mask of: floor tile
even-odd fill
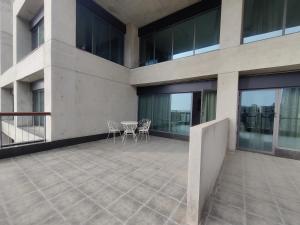
[[[176,201],[168,197],[161,194],[156,194],[147,204],[148,207],[155,210],[159,212],[167,217],[169,217],[173,211],[174,211],[176,206],[178,205],[178,201]]]
[[[121,196],[122,194],[121,192],[114,189],[111,188],[113,187],[107,187],[98,192],[91,196],[94,201],[98,204],[105,208],[111,204]]]
[[[85,225],[122,225],[122,223],[115,218],[115,217],[108,213],[102,210],[100,210],[100,212],[89,220]]]
[[[155,193],[155,191],[147,186],[143,184],[140,185],[136,187],[128,193],[128,195],[142,203],[144,203],[150,199]]]
[[[167,218],[162,216],[158,214],[152,210],[146,207],[143,207],[139,212],[130,219],[129,220],[126,224],[127,225],[160,225],[164,224],[167,220]]]

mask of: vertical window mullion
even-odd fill
[[[287,18],[287,6],[288,0],[284,0],[283,16],[282,31],[282,35],[285,35],[286,24]]]
[[[196,46],[196,19],[193,19],[194,23],[193,26],[194,24],[194,31],[193,29],[194,34],[192,35],[194,35],[193,42],[193,55],[195,55],[195,52],[196,48],[195,50]]]
[[[173,60],[174,50],[174,30],[172,26],[171,31],[171,60]]]

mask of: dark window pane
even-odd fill
[[[94,27],[93,46],[93,53],[99,56],[104,58],[109,59],[109,25],[103,20],[102,19],[95,16],[94,19]]]
[[[157,63],[169,60],[172,58],[172,30],[170,29],[165,29],[167,30],[163,30],[155,34],[155,60]]]
[[[138,116],[139,120],[145,119],[149,119],[152,120],[153,101],[153,97],[151,96],[146,95],[144,96],[140,96],[139,99],[139,103]]]
[[[32,42],[32,50],[36,49],[38,46],[38,27],[36,26],[31,30]]]
[[[195,36],[196,40],[195,41],[195,54],[205,52],[212,50],[214,50],[218,48],[220,32],[220,8],[216,8],[218,9],[215,9],[198,16],[195,20],[196,33]]]
[[[169,132],[170,117],[171,113],[171,109],[170,105],[171,101],[170,95],[166,94],[162,94],[164,95],[156,95],[154,96],[153,113],[153,124],[152,128],[155,130],[167,132]]]
[[[123,61],[124,55],[123,56],[124,42],[124,37],[123,33],[112,27],[111,28],[111,61],[115,62],[119,64],[123,65]]]
[[[300,11],[299,13],[300,7],[300,1],[298,0],[288,0],[287,3],[287,10],[286,27],[286,33],[290,33],[299,32],[300,30]]]
[[[76,40],[77,48],[79,48],[83,50],[91,52],[92,50],[92,22],[93,20],[91,12],[86,8],[82,6],[79,4],[77,4],[77,11],[76,30]]]
[[[184,57],[188,56],[193,55],[194,41],[194,23],[193,19],[175,26],[174,29],[174,38],[173,55],[173,59]]]
[[[44,42],[44,19],[42,19],[39,23],[38,25],[39,29],[38,28],[39,38],[39,46],[43,44]]]
[[[151,36],[143,37],[139,40],[141,41],[140,46],[140,65],[142,66],[149,65],[154,63],[154,40],[152,34]]]
[[[245,0],[244,21],[244,27],[243,31],[244,43],[255,41],[282,35],[283,13],[284,4],[284,0]]]

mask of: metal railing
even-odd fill
[[[48,112],[2,112],[0,115],[0,129],[1,133],[0,138],[0,148],[5,148],[15,146],[31,144],[41,142],[46,142],[46,117],[52,115]]]

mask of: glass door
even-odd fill
[[[240,98],[239,121],[238,144],[239,149],[252,151],[272,153],[273,151],[273,147],[274,131],[274,121],[275,115],[277,94],[277,90],[273,89],[269,89],[267,90],[260,90],[242,91]]]

